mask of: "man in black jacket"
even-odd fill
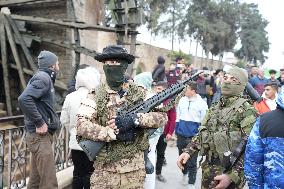
[[[38,62],[39,70],[30,80],[26,88],[18,99],[19,105],[24,115],[25,127],[27,132],[26,139],[27,146],[31,153],[30,176],[27,189],[57,189],[58,185],[56,175],[55,162],[54,162],[52,146],[52,135],[59,127],[59,119],[54,109],[55,100],[54,89],[54,84],[57,71],[59,71],[58,61],[58,57],[50,51],[42,51],[38,57]]]
[[[158,64],[155,67],[152,73],[152,77],[154,82],[163,81],[164,81],[166,76],[165,73],[165,65],[164,67],[165,59],[161,56],[160,55],[157,59]]]

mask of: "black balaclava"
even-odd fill
[[[129,64],[125,61],[121,61],[121,64],[119,65],[103,65],[103,69],[105,74],[107,83],[109,87],[113,90],[118,91],[120,90],[123,83],[124,83],[125,73],[127,69],[128,65]]]
[[[57,71],[55,69],[49,68],[45,68],[40,70],[43,71],[47,73],[48,75],[49,73],[49,77],[50,76],[53,83],[55,83],[56,77],[57,75]]]

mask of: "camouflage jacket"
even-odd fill
[[[193,138],[191,143],[183,150],[191,155],[197,151],[199,151],[202,156],[206,156],[206,159],[203,165],[207,164],[209,167],[213,160],[220,166],[222,165],[220,163],[222,160],[224,152],[230,151],[233,152],[240,142],[244,136],[248,136],[251,130],[256,119],[256,112],[252,105],[251,105],[244,99],[240,97],[233,97],[226,99],[222,97],[219,102],[213,105],[208,111],[205,117],[200,126],[198,135]],[[244,180],[243,161],[243,155],[228,173],[227,173],[231,179],[235,184],[238,184]]]
[[[116,141],[116,136],[114,130],[103,124],[104,125],[99,124],[101,117],[97,115],[99,114],[98,109],[96,102],[96,91],[91,91],[86,99],[82,103],[80,107],[77,115],[78,119],[77,122],[77,135],[91,140],[98,141],[102,141],[123,145],[125,143]],[[120,159],[119,161],[110,162],[106,164],[103,164],[99,162],[95,164],[97,168],[102,169],[109,171],[122,173],[137,170],[143,168],[144,170],[144,165],[143,150],[138,153],[133,155],[133,157]],[[127,103],[127,99],[132,98],[136,98],[127,92],[121,99],[117,92],[110,89],[107,85],[103,85],[108,95],[109,99],[106,103],[106,107],[107,121],[117,114],[116,113],[117,109],[121,107]],[[158,128],[165,125],[167,121],[167,117],[165,113],[153,112],[147,113],[137,113],[139,123],[141,128]],[[107,154],[105,150],[104,148],[104,153]]]

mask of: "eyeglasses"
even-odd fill
[[[233,83],[234,84],[241,84],[239,80],[233,76],[229,75],[226,75],[223,77],[224,81],[228,81]]]

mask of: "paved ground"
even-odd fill
[[[167,165],[163,167],[162,174],[167,180],[167,182],[166,183],[158,182],[160,181],[156,180],[156,188],[154,189],[192,189],[194,188],[190,188],[189,185],[187,186],[182,185],[182,177],[183,177],[182,173],[177,166],[176,162],[178,157],[178,151],[173,141],[171,141],[171,144],[169,144],[166,151],[166,155]],[[201,169],[199,169],[197,175],[197,177],[195,185],[195,189],[200,189],[201,187]],[[248,189],[248,187],[244,187],[244,189]]]
[[[163,167],[162,174],[167,180],[167,182],[166,183],[158,182],[160,181],[156,180],[156,189],[187,189],[190,187],[182,185],[182,179],[183,175],[182,173],[177,166],[176,162],[178,157],[178,152],[177,147],[169,146],[168,148],[167,146],[166,155],[167,165]],[[198,170],[195,189],[199,189],[200,188],[201,172],[201,170]]]

